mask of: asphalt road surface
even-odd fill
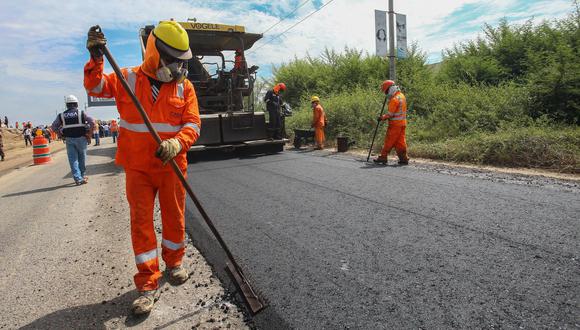
[[[281,154],[260,157],[244,156],[219,157],[207,156],[189,165],[189,181],[248,277],[269,303],[269,307],[253,319],[258,328],[336,329],[341,328],[380,329],[427,328],[580,328],[580,189],[577,183],[440,166],[412,165],[405,167],[368,166],[354,156],[330,154],[326,152],[287,151]],[[188,229],[196,245],[224,280],[223,256],[218,253],[215,242],[189,202],[188,207]]]

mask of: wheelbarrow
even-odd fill
[[[314,143],[314,138],[315,134],[314,130],[308,130],[294,129],[294,139],[293,144],[296,149],[298,149],[303,145],[309,143]]]

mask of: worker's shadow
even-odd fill
[[[93,148],[89,147],[87,151],[87,156],[94,156],[107,157],[113,159],[115,158],[117,147],[116,149],[116,144],[109,147]]]
[[[130,307],[133,300],[137,298],[137,292],[133,290],[117,297],[111,300],[88,305],[76,306],[53,312],[38,319],[22,327],[21,329],[105,329],[113,327],[118,328],[123,327],[121,324],[107,324],[110,320],[117,319],[122,323],[124,318],[124,326],[129,327],[137,326],[147,319],[147,315],[139,317],[132,316],[130,312]]]
[[[288,150],[297,153],[302,153],[300,154],[307,153],[312,153],[316,151],[319,151],[312,147],[302,147],[300,148],[296,148]]]
[[[91,176],[96,175],[106,174],[108,176],[114,176],[119,174],[123,172],[123,168],[115,165],[114,162],[110,161],[112,162],[97,164],[90,164],[86,166],[86,174],[89,178],[89,182]],[[64,179],[72,179],[72,173],[69,173],[62,178]]]
[[[386,164],[388,165],[369,163],[367,163],[363,165],[359,168],[366,170],[379,169],[392,168],[407,167],[404,165],[400,165],[395,163],[393,164]]]
[[[65,184],[57,186],[43,188],[26,191],[8,194],[2,196],[2,198],[14,197],[32,194],[46,192],[48,192],[60,189],[69,188],[75,187],[77,185],[74,183],[68,183],[70,184]]]

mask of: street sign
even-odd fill
[[[87,95],[88,103],[88,107],[110,106],[115,106],[116,104],[115,99],[113,98],[100,98]]]
[[[400,14],[396,14],[396,30],[397,52],[397,58],[406,58],[408,54],[407,49],[407,30],[406,15]]]
[[[387,18],[386,11],[375,10],[375,29],[376,51],[376,55],[380,57],[385,57],[388,55],[387,26]]]

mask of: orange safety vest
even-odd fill
[[[119,127],[116,121],[112,121],[110,127],[111,132],[117,132],[119,128]]]
[[[323,108],[319,103],[313,110],[313,117],[312,126],[314,127],[318,127],[320,128],[325,126],[325,113]]]
[[[162,139],[176,138],[182,144],[182,150],[175,160],[181,169],[185,170],[187,166],[186,151],[193,145],[200,135],[201,124],[196,94],[191,82],[186,80],[181,83],[173,82],[163,83],[154,103],[149,77],[155,77],[155,72],[159,64],[159,54],[155,46],[155,37],[151,34],[147,43],[145,59],[142,65],[129,69],[125,68],[121,70],[131,89],[142,104],[154,127]],[[130,97],[125,91],[115,73],[109,74],[103,74],[104,63],[102,59],[96,61],[92,58],[84,67],[84,85],[89,95],[108,98],[115,97],[120,119],[120,135],[116,157],[116,163],[126,168],[147,171],[171,171],[171,166],[163,166],[162,162],[155,155],[158,145],[148,131],[147,127],[133,103]]]
[[[406,126],[407,124],[406,116],[407,110],[407,105],[406,98],[403,93],[399,91],[399,92],[395,93],[393,97],[389,100],[388,109],[390,117],[389,120],[389,126]]]

